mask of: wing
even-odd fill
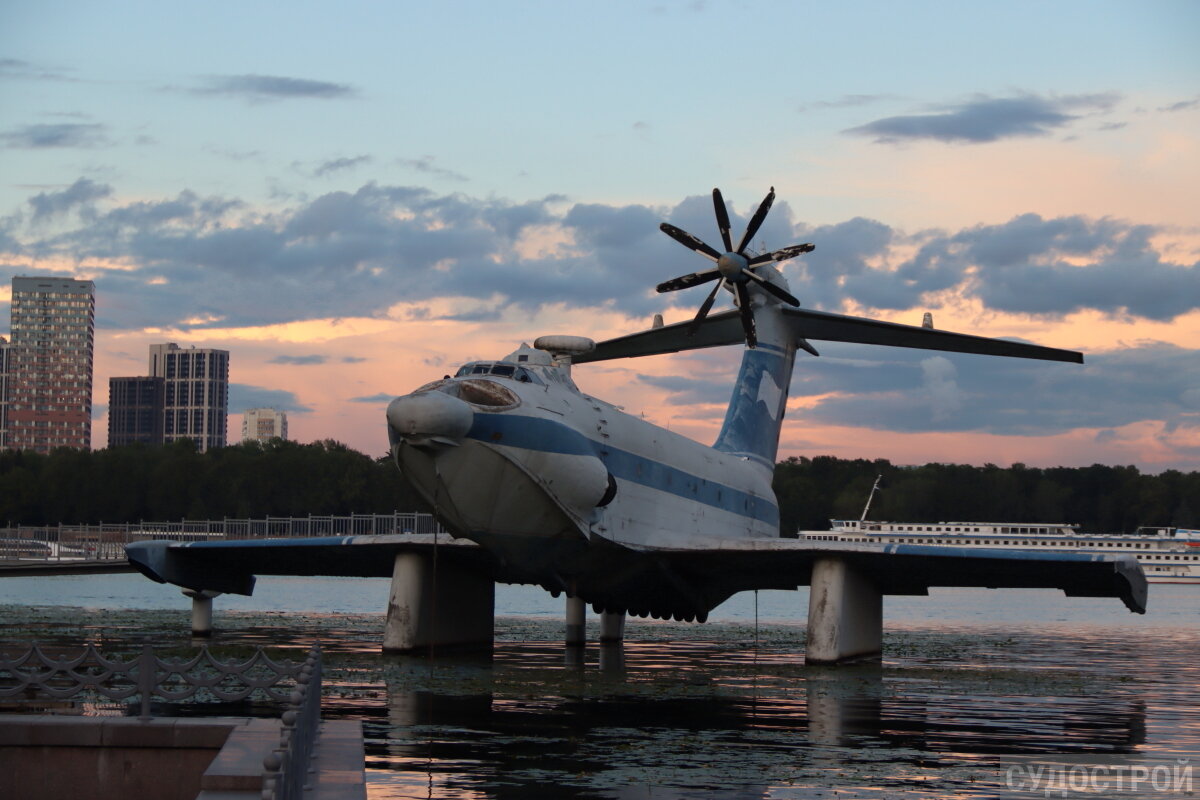
[[[448,565],[482,571],[502,582],[520,577],[507,574],[487,551],[470,541],[452,538],[448,535],[401,534],[385,535],[177,542],[158,540],[133,543],[125,547],[129,563],[144,575],[160,583],[168,583],[195,590],[206,590],[247,595],[252,594],[256,575],[318,575],[364,577],[391,577],[396,554],[404,552],[432,553],[436,547],[440,558]]]
[[[661,599],[655,595],[663,589],[688,594],[698,608],[712,609],[737,592],[759,589],[792,589],[810,584],[813,563],[820,558],[840,557],[871,578],[883,594],[927,594],[929,587],[1056,588],[1071,596],[1118,597],[1133,611],[1144,614],[1148,589],[1143,571],[1133,557],[1066,552],[1048,552],[941,546],[833,542],[787,539],[741,539],[637,549],[602,540],[593,540],[596,561],[606,563],[604,585],[592,588],[594,597],[615,608],[655,607]],[[437,553],[441,564],[482,572],[499,583],[540,582],[536,576],[512,571],[483,548],[467,540],[434,535],[385,535],[179,543],[163,541],[138,542],[125,547],[131,564],[150,579],[197,590],[252,594],[256,575],[321,575],[390,577],[397,552]]]
[[[792,589],[810,584],[813,564],[821,558],[840,558],[869,578],[884,595],[925,595],[931,587],[1047,588],[1060,589],[1068,596],[1120,598],[1131,611],[1145,614],[1148,584],[1141,566],[1134,557],[1081,553],[873,543],[824,542],[790,539],[764,540],[741,539],[643,550],[654,561],[661,582],[689,586],[711,608],[738,592],[759,589]],[[655,585],[644,573],[637,578],[642,587]],[[638,586],[629,585],[625,591],[638,592]]]
[[[1078,352],[1006,340],[945,331],[806,309],[783,307],[782,311],[797,340],[832,341],[1081,363],[1084,356]],[[744,336],[737,310],[707,316],[693,335],[689,336],[690,320],[600,342],[592,352],[573,358],[575,364],[632,357],[653,355],[743,343]]]

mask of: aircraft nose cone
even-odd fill
[[[389,427],[395,436],[415,444],[433,443],[456,444],[462,440],[470,429],[473,421],[473,411],[464,401],[437,390],[408,395],[394,399],[389,405],[386,413]]]

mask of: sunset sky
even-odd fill
[[[831,344],[797,365],[781,453],[1005,465],[1134,464],[1147,472],[1200,467],[1200,2],[819,3],[780,2],[544,3],[107,3],[16,0],[0,10],[0,335],[6,335],[12,275],[89,277],[97,287],[94,447],[105,446],[109,376],[146,374],[148,345],[167,341],[231,351],[230,433],[236,438],[242,409],[265,404],[287,410],[293,439],[336,439],[376,456],[386,452],[386,402],[475,358],[497,358],[547,332],[606,338],[645,328],[655,312],[674,322],[692,316],[705,290],[656,295],[654,284],[708,264],[657,231],[664,220],[718,243],[709,192],[720,186],[740,228],[772,185],[779,200],[755,243],[769,249],[811,240],[817,249],[783,268],[804,306],[914,324],[930,310],[938,328],[1083,350],[1085,366]],[[701,440],[712,441],[728,400],[739,352],[734,348],[577,367],[582,389]]]

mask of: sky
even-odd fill
[[[779,197],[754,246],[771,249],[811,240],[816,250],[783,266],[792,291],[806,307],[918,325],[927,310],[939,328],[1084,351],[1084,366],[829,343],[797,364],[779,455],[1051,466],[1132,464],[1147,472],[1200,469],[1200,8],[1195,2],[987,2],[225,3],[12,1],[0,9],[0,335],[6,334],[12,275],[56,275],[97,282],[93,446],[105,446],[109,377],[146,374],[148,345],[165,342],[231,351],[230,434],[247,407],[281,407],[296,440],[335,439],[374,456],[386,453],[386,402],[473,359],[498,358],[545,333],[568,333],[600,340],[646,328],[655,312],[674,322],[694,315],[704,289],[656,295],[655,284],[708,264],[656,230],[663,220],[718,243],[710,190],[721,187],[739,231],[771,186]],[[740,356],[729,348],[577,367],[574,377],[585,391],[704,442],[716,437]]]

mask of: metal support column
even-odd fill
[[[184,588],[181,592],[192,600],[191,632],[194,637],[208,637],[212,635],[213,629],[213,598],[219,596],[219,592],[205,590],[199,591]]]
[[[565,643],[569,646],[583,646],[586,642],[586,607],[582,599],[568,595],[566,599],[566,628]]]
[[[615,643],[623,641],[626,617],[623,612],[606,612],[601,613],[600,628],[600,639],[601,643]]]

